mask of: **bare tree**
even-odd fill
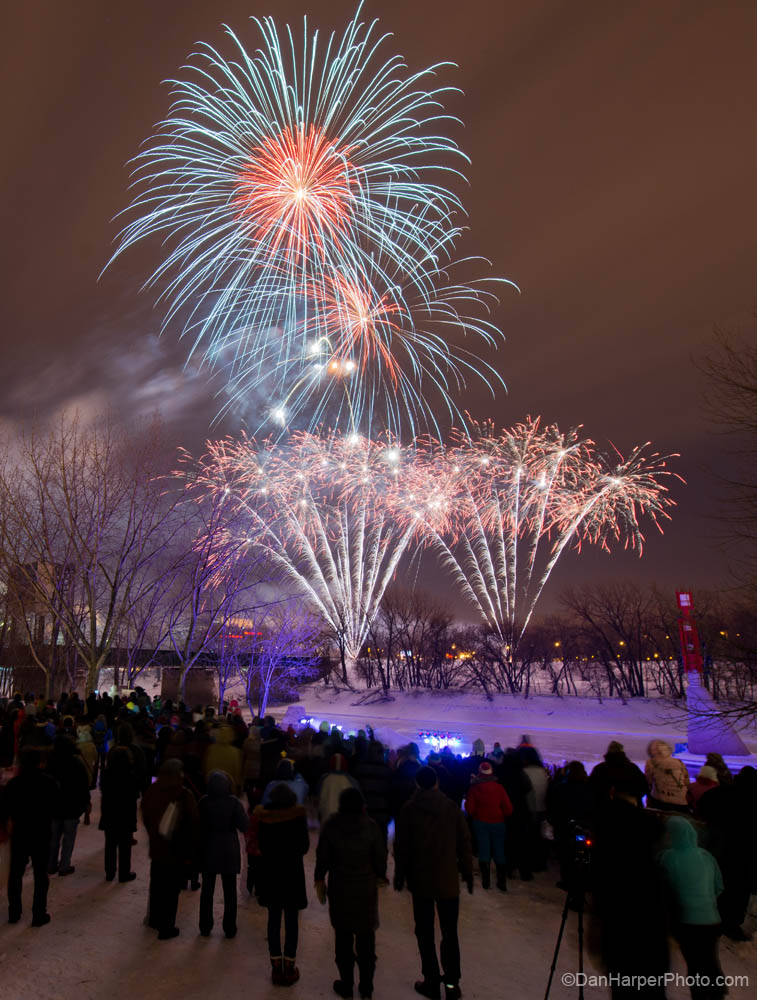
[[[296,695],[299,685],[316,677],[323,660],[321,651],[322,629],[320,621],[295,601],[291,600],[281,604],[269,611],[258,630],[253,633],[252,649],[246,663],[239,663],[239,675],[245,687],[246,699],[251,712],[255,713],[254,704],[259,716],[263,717],[272,694],[286,698]]]
[[[453,617],[449,609],[423,592],[395,587],[385,593],[378,613],[369,630],[366,643],[358,663],[369,687],[378,680],[386,693],[392,685],[402,690],[410,687],[445,688],[452,686],[459,672],[450,653],[453,636]]]
[[[645,663],[651,655],[652,643],[649,632],[649,623],[651,619],[651,596],[649,591],[633,583],[613,582],[600,585],[588,585],[567,589],[561,596],[562,605],[574,615],[589,642],[596,645],[596,658],[605,668],[610,696],[616,693],[622,696],[644,696],[646,692],[646,680]]]
[[[128,616],[157,584],[156,563],[172,535],[177,498],[167,494],[159,473],[163,451],[158,422],[132,430],[120,429],[107,417],[86,426],[78,417],[62,416],[54,427],[23,431],[0,465],[0,501],[6,509],[1,538],[5,561],[22,587],[46,612],[78,654],[86,673],[85,688],[91,691]]]
[[[737,581],[753,590],[757,585],[754,568],[757,531],[757,340],[753,329],[749,332],[730,336],[718,331],[714,348],[696,363],[705,377],[705,400],[715,428],[724,436],[730,460],[728,473],[719,477],[725,490],[724,503],[721,513],[722,535],[734,555]]]
[[[166,645],[178,659],[180,670],[180,689],[184,691],[188,672],[203,659],[217,657],[229,634],[238,631],[238,622],[261,616],[282,599],[273,589],[273,581],[265,550],[255,545],[256,538],[250,535],[251,527],[238,508],[225,503],[223,494],[198,488],[193,480],[184,478],[184,473],[176,473],[176,479],[183,484],[180,527],[171,541],[177,550],[165,599],[161,602],[163,617],[156,631],[165,633]]]

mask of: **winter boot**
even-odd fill
[[[271,956],[271,981],[273,985],[285,985],[283,971],[283,961],[281,956],[275,957]]]
[[[290,986],[297,982],[300,977],[300,973],[295,964],[295,958],[284,957],[283,962],[283,985]]]
[[[479,868],[481,876],[481,880],[482,888],[486,890],[490,889],[490,862],[485,862],[479,861]]]
[[[497,889],[503,892],[507,892],[506,870],[506,866],[503,864],[496,864],[496,885]]]

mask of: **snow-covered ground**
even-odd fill
[[[300,982],[289,990],[271,986],[265,937],[266,911],[247,898],[241,878],[237,938],[226,941],[221,930],[220,885],[217,889],[216,926],[210,939],[198,935],[199,893],[182,892],[178,914],[179,938],[161,943],[142,923],[146,905],[148,866],[145,830],[140,826],[132,865],[139,879],[123,885],[103,881],[103,834],[97,830],[99,798],[96,794],[91,826],[80,826],[73,861],[77,869],[71,877],[52,877],[49,901],[52,923],[40,929],[30,928],[31,876],[25,877],[24,914],[19,925],[0,924],[0,997],[6,1000],[163,1000],[167,998],[241,1000],[323,1000],[334,997],[333,938],[326,911],[311,892],[309,908],[301,914]],[[538,875],[533,883],[511,882],[507,894],[482,891],[477,881],[473,896],[461,896],[460,933],[463,977],[461,983],[465,1000],[536,1000],[543,996],[565,895],[555,888],[555,871]],[[380,895],[381,926],[377,934],[376,1000],[409,1000],[416,996],[412,983],[420,976],[409,895],[386,889]],[[731,988],[732,999],[753,997],[757,974],[757,943],[722,942],[721,959],[725,974],[750,976],[752,987]],[[551,996],[558,1000],[575,997],[577,990],[561,985],[560,975],[577,970],[577,923],[572,913],[563,943]],[[313,855],[317,831],[313,830],[306,863],[308,884],[312,884]],[[668,990],[668,1000],[688,1000],[688,988],[677,986]],[[609,997],[608,989],[586,989],[587,1000]],[[682,959],[673,947],[673,971],[684,974]],[[588,956],[585,971],[597,973]]]
[[[367,696],[365,692],[339,691],[321,684],[314,684],[303,688],[298,703],[287,710],[285,720],[307,717],[341,725],[346,732],[371,724],[381,738],[392,746],[414,739],[423,746],[419,733],[431,731],[458,735],[462,743],[455,747],[457,752],[469,753],[474,739],[482,738],[488,752],[497,740],[504,747],[517,745],[523,734],[528,734],[550,764],[577,758],[590,765],[600,760],[611,740],[619,740],[634,761],[644,764],[648,742],[655,738],[665,738],[672,744],[686,741],[686,724],[682,709],[659,699],[633,699],[624,704],[616,699],[599,703],[596,699],[539,695],[528,698],[498,693],[490,702],[480,693],[427,691],[395,693],[390,700],[379,700],[377,693]],[[757,729],[741,733],[749,749],[757,753]]]

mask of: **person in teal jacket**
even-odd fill
[[[696,830],[689,820],[673,815],[666,824],[671,846],[660,854],[660,863],[666,877],[673,901],[672,911],[676,920],[673,930],[686,963],[688,976],[695,977],[699,974],[700,984],[690,986],[692,1000],[719,1000],[726,995],[726,988],[718,984],[723,975],[718,956],[718,942],[721,930],[717,900],[723,889],[723,882],[719,866],[713,855],[698,846]],[[700,985],[709,980],[709,986]]]

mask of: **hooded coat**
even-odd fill
[[[372,932],[378,925],[378,902],[377,879],[385,879],[387,855],[383,837],[376,823],[365,814],[355,815],[336,813],[326,822],[321,831],[316,854],[315,880],[320,881],[328,877],[328,895],[330,920],[333,928],[353,933]]]
[[[295,804],[282,808],[257,806],[253,814],[253,821],[256,825],[258,847],[261,857],[257,885],[259,902],[262,906],[286,909],[303,909],[307,907],[307,897],[303,859],[309,848],[309,839],[305,808]]]
[[[649,785],[651,796],[663,805],[688,806],[687,795],[689,785],[689,776],[684,762],[673,757],[671,747],[663,740],[652,740],[648,747],[649,758],[645,768],[645,775]]]
[[[472,877],[472,857],[470,835],[465,817],[457,805],[437,788],[425,790],[419,788],[410,800],[403,806],[397,819],[394,843],[395,881],[406,882],[411,892],[425,898],[449,899],[459,897],[460,875],[468,882]]]
[[[318,813],[321,824],[325,823],[329,817],[338,811],[340,794],[349,787],[360,788],[357,782],[347,771],[347,760],[342,754],[334,754],[329,763],[329,772],[321,778],[318,793]]]
[[[93,740],[91,731],[88,726],[83,726],[78,729],[77,736],[77,747],[86,766],[90,783],[91,784],[93,780],[97,763],[98,754]]]
[[[206,752],[203,769],[204,777],[208,777],[212,771],[223,771],[231,778],[234,795],[240,794],[242,786],[242,751],[232,744],[235,737],[234,731],[230,726],[223,724],[214,732],[215,742],[209,745]]]
[[[696,830],[685,817],[673,816],[668,821],[666,827],[671,846],[661,854],[659,860],[666,877],[673,899],[673,910],[680,924],[716,925],[721,922],[716,900],[723,890],[723,881],[719,867],[713,855],[698,846]]]
[[[469,788],[465,803],[465,810],[472,819],[489,824],[501,824],[512,815],[513,807],[503,786],[493,776],[489,777],[479,777]]]
[[[166,761],[161,767],[157,781],[148,787],[142,798],[142,816],[149,838],[149,851],[151,860],[159,864],[178,865],[193,861],[196,855],[197,805],[191,793],[184,787],[181,765],[174,761]],[[159,833],[161,818],[170,802],[176,802],[178,809],[178,818],[172,835],[169,840]]]
[[[240,800],[232,794],[231,781],[224,771],[215,771],[210,774],[207,784],[207,793],[199,802],[200,867],[202,872],[209,874],[238,874],[241,869],[241,854],[238,833],[245,833],[249,825],[249,818]]]
[[[273,789],[279,785],[284,785],[290,789],[295,796],[297,804],[304,805],[309,790],[307,783],[301,774],[295,772],[291,761],[282,759],[277,767],[275,776],[265,787],[261,801],[261,805],[268,805]]]

